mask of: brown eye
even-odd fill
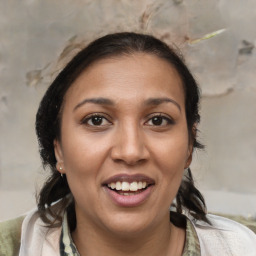
[[[157,117],[153,117],[151,123],[152,121],[152,124],[157,126],[162,125],[163,121],[163,118],[160,116],[155,116]]]
[[[93,115],[86,117],[82,122],[82,123],[87,125],[90,126],[105,126],[110,124],[110,123],[104,116],[100,115]]]
[[[95,116],[91,118],[91,123],[96,126],[99,125],[101,125],[103,122],[103,117],[99,116]]]
[[[166,126],[174,123],[172,119],[162,115],[155,115],[146,122],[146,125],[153,126]]]

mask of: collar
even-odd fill
[[[63,256],[80,256],[80,255],[75,245],[71,236],[68,223],[67,212],[65,212],[63,219],[61,236],[60,241],[60,255]]]
[[[59,251],[59,243],[61,232],[61,227],[51,228],[47,227],[38,214],[37,209],[29,213],[25,218],[22,224],[21,239],[21,244],[20,249],[19,256],[36,256],[34,255],[43,256],[60,256]]]

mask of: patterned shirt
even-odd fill
[[[80,256],[80,255],[72,239],[69,229],[68,225],[67,214],[65,214],[63,220],[61,236],[60,243],[60,255],[63,256]],[[200,251],[200,247],[199,240],[196,233],[195,229],[190,220],[187,217],[186,228],[186,239],[184,249],[182,256],[199,256],[201,255]]]

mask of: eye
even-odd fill
[[[82,120],[82,124],[85,124],[89,126],[106,126],[111,124],[111,123],[107,118],[102,115],[98,114],[92,114],[94,115],[90,115],[86,117]]]
[[[146,125],[153,126],[166,126],[172,124],[174,124],[174,122],[171,118],[164,116],[160,114],[156,114],[158,115],[155,115],[149,119],[146,123]]]

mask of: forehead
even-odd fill
[[[175,68],[167,61],[152,54],[138,53],[130,55],[120,56],[102,59],[93,63],[83,71],[79,77],[72,84],[67,93],[66,98],[74,98],[78,100],[85,96],[89,97],[100,96],[114,97],[118,95],[129,100],[129,97],[134,98],[134,96],[142,94],[144,98],[155,96],[160,97],[164,97],[168,94],[175,98],[176,97],[181,98],[184,102],[184,92],[181,78]]]

